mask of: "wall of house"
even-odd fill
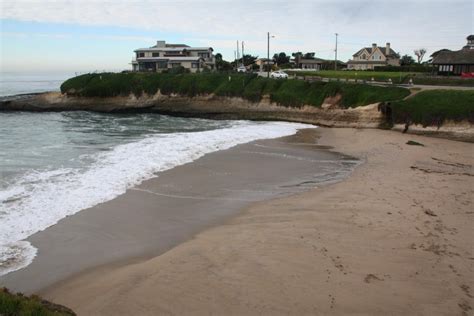
[[[387,59],[387,61],[388,65],[395,66],[400,66],[400,59],[396,58],[391,58]]]
[[[370,61],[385,61],[386,59],[386,57],[377,49],[369,58]]]
[[[302,63],[301,65],[301,69],[307,69],[320,70],[320,65],[318,64],[308,64]]]

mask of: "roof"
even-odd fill
[[[165,44],[166,47],[189,47],[188,45],[184,44]],[[153,47],[157,47],[155,46],[157,45],[153,46]]]
[[[349,60],[347,64],[387,64],[387,61],[383,61],[381,60],[377,61],[373,61],[357,60]]]
[[[143,62],[147,62],[166,61],[172,62],[175,61],[196,61],[204,59],[200,57],[189,56],[187,57],[146,57],[138,58],[137,61]]]
[[[463,49],[456,51],[443,51],[436,55],[433,59],[432,63],[435,64],[470,64],[474,65],[474,49]]]
[[[384,55],[385,56],[389,56],[396,55],[396,52],[391,48],[390,47],[389,55],[386,55],[385,52],[386,47],[384,47],[378,46],[378,48]],[[353,56],[354,57],[359,55],[364,49],[367,50],[368,53],[371,54],[373,53],[372,48],[373,47],[365,47],[356,52]]]
[[[312,59],[301,59],[300,58],[299,63],[304,64],[320,64],[326,61],[324,60],[319,58],[316,58]]]
[[[474,40],[474,35],[469,35],[467,38],[467,40]]]
[[[155,51],[168,51],[179,52],[184,50],[189,51],[196,51],[196,50],[200,51],[200,50],[204,51],[213,50],[212,47],[191,47],[188,46],[184,47],[159,47],[141,48],[137,49],[133,52]]]

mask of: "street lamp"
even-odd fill
[[[267,78],[269,78],[270,71],[269,60],[270,41],[270,34],[271,33],[267,32]],[[271,37],[273,38],[276,37],[272,35]]]

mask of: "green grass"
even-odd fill
[[[376,81],[380,81],[387,82],[390,78],[393,83],[402,83],[408,80],[412,76],[418,74],[411,72],[392,72],[370,71],[346,71],[324,70],[319,71],[286,71],[289,73],[297,75],[308,76],[318,76],[324,78],[351,79],[371,81],[372,77]]]
[[[66,316],[76,315],[71,310],[65,307],[48,302],[41,299],[37,296],[32,296],[28,297],[21,294],[15,294],[11,293],[6,289],[0,289],[0,315],[5,316]]]
[[[441,126],[445,120],[461,121],[464,120],[474,123],[474,91],[438,90],[432,90],[428,91],[422,91],[409,99],[392,102],[390,106],[392,119],[393,123],[410,123],[421,124],[424,126]]]
[[[435,77],[425,73],[419,72],[409,72],[403,71],[399,72],[395,71],[336,71],[332,70],[310,71],[294,71],[288,70],[288,74],[294,74],[298,76],[316,76],[324,78],[347,79],[352,79],[371,81],[372,77],[376,81],[387,82],[390,78],[394,84],[401,84],[399,83],[407,84],[411,78],[414,84],[430,85],[467,86],[474,86],[474,79],[462,79],[458,77]]]
[[[201,74],[168,74],[124,73],[115,74],[111,73],[103,73],[101,74],[87,74],[69,79],[62,84],[61,91],[70,95],[89,97],[102,97],[127,96],[133,93],[138,96],[144,93],[152,95],[160,91],[163,95],[177,94],[192,97],[199,95],[214,94],[219,96],[240,97],[253,102],[259,102],[264,95],[269,95],[272,101],[284,106],[297,107],[305,105],[320,106],[326,98],[341,94],[341,107],[355,107],[377,102],[397,100],[405,97],[410,94],[407,89],[395,87],[380,87],[367,85],[332,82],[327,83],[323,82],[310,83],[302,80],[278,80],[259,77],[255,75],[239,74],[221,74],[217,73]]]

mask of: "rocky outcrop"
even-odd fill
[[[177,116],[222,119],[277,120],[300,122],[315,124],[323,126],[342,127],[354,127],[377,128],[383,118],[377,109],[377,104],[351,109],[342,109],[337,107],[340,98],[334,98],[325,101],[325,108],[319,108],[312,106],[305,106],[296,108],[280,106],[271,102],[269,97],[264,97],[261,101],[256,103],[240,98],[223,97],[212,95],[197,96],[192,98],[178,95],[163,95],[159,93],[151,96],[146,95],[139,97],[132,95],[107,98],[92,98],[69,96],[58,93],[46,93],[13,100],[5,100],[0,103],[0,110],[21,111],[75,111],[79,110],[86,111],[109,112],[150,112]]]
[[[333,127],[377,128],[384,124],[385,120],[383,108],[378,103],[360,107],[346,109],[339,107],[340,95],[325,99],[321,108],[312,106],[292,107],[281,106],[271,101],[269,96],[265,96],[260,102],[253,102],[240,98],[223,97],[212,95],[206,95],[191,97],[176,95],[163,95],[159,93],[152,95],[145,95],[138,97],[133,95],[104,98],[95,97],[91,98],[71,96],[59,93],[46,93],[13,98],[0,101],[0,111],[90,111],[114,113],[119,112],[144,112],[157,113],[175,116],[217,119],[276,120],[307,123],[323,126]],[[468,122],[447,122],[440,127],[425,127],[412,125],[405,131],[406,125],[395,125],[392,129],[415,134],[419,134],[465,141],[474,142],[474,126]]]

